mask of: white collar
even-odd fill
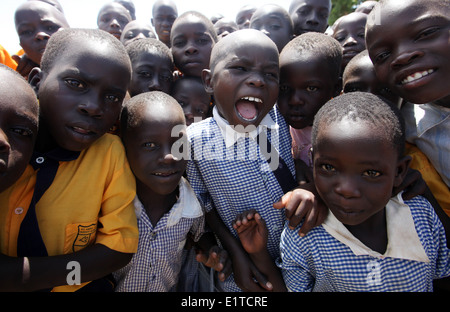
[[[386,252],[382,255],[377,252],[372,250],[366,246],[359,240],[329,211],[327,218],[322,225],[327,232],[341,242],[349,247],[355,255],[367,255],[379,258],[383,258],[388,257],[405,259],[428,263],[430,261],[421,243],[416,230],[409,206],[404,203],[400,193],[390,200],[386,206],[386,220],[387,226],[388,244]]]
[[[229,124],[228,121],[223,118],[219,113],[216,106],[213,109],[213,117],[217,124],[225,141],[225,144],[227,148],[233,145],[237,142],[240,137],[244,138],[247,136],[255,140],[259,133],[265,129],[270,128],[268,129],[277,130],[279,126],[272,118],[269,113],[264,117],[256,129],[254,128],[249,132],[240,132],[235,130],[234,127]]]
[[[176,224],[177,224],[182,217],[187,218],[195,218],[199,217],[203,215],[203,210],[192,188],[185,178],[182,177],[179,184],[179,197],[177,201],[168,213],[169,213],[167,224],[167,228]],[[140,219],[142,212],[146,213],[143,205],[137,196],[136,196],[134,200],[135,211],[138,219]]]

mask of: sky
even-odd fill
[[[255,0],[224,0],[220,1],[208,0],[174,0],[177,5],[179,15],[190,10],[195,10],[209,17],[219,13],[228,18],[234,19],[239,9],[243,6],[249,4],[259,6],[269,3],[275,3],[288,10],[291,0],[271,0],[267,1]],[[59,0],[64,10],[65,14],[70,26],[76,28],[97,28],[97,16],[98,12],[102,6],[111,1],[107,0]],[[27,0],[1,0],[0,5],[0,17],[1,23],[0,44],[11,54],[15,54],[20,48],[18,37],[14,25],[14,13],[17,7]],[[154,0],[133,0],[136,8],[136,12],[137,20],[146,21],[150,22]]]

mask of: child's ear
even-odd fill
[[[33,68],[29,74],[28,79],[28,81],[31,86],[37,95],[38,95],[39,88],[42,76],[42,72],[40,68],[36,67],[34,68]]]
[[[209,94],[213,94],[213,88],[211,84],[212,76],[211,71],[208,69],[203,69],[202,74],[202,80],[204,85],[205,91]]]
[[[396,187],[400,186],[405,178],[406,175],[410,164],[412,159],[411,156],[405,156],[399,160],[397,164],[397,172],[394,181],[394,187]]]

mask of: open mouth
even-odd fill
[[[259,105],[260,105],[264,102],[259,98],[249,96],[245,97],[242,97],[235,105],[237,113],[239,117],[248,122],[252,122],[256,120],[259,114],[258,104]]]
[[[416,81],[433,73],[435,71],[432,69],[428,69],[430,70],[420,71],[408,76],[400,82],[403,85]]]

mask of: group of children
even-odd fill
[[[243,6],[233,21],[221,19],[216,22],[193,10],[179,15],[175,3],[169,0],[156,0],[150,25],[136,21],[133,1],[118,0],[104,5],[98,15],[98,29],[71,29],[57,0],[29,0],[17,8],[15,22],[23,51],[0,68],[0,151],[0,290],[9,291],[423,291],[449,289],[450,255],[448,244],[450,205],[449,176],[450,56],[450,3],[444,0],[368,1],[327,29],[331,0],[293,0],[288,10],[277,5]],[[68,264],[77,263],[81,269],[74,283],[69,278]]]

